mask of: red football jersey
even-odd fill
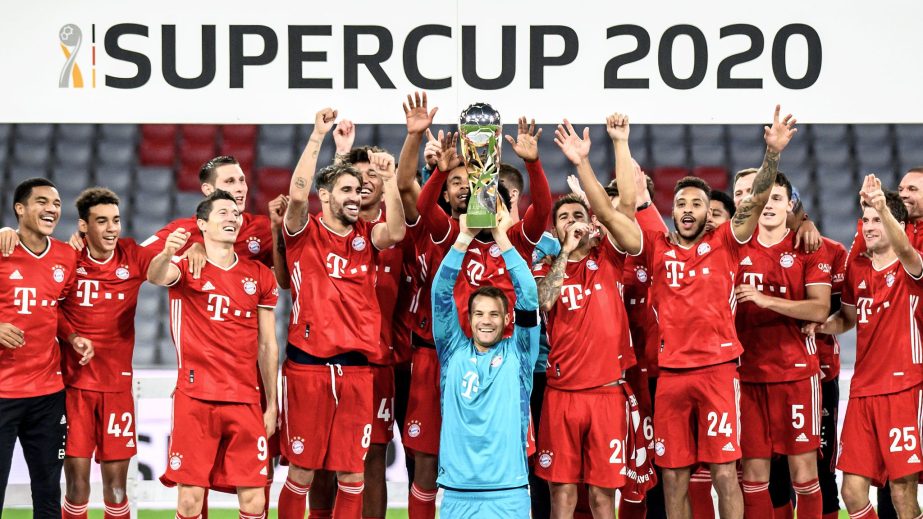
[[[278,288],[272,272],[262,264],[238,257],[234,264],[225,269],[207,261],[198,280],[188,273],[188,260],[183,258],[177,264],[182,274],[169,290],[171,331],[177,352],[178,366],[177,389],[190,397],[202,400],[256,404],[260,403],[258,360],[258,308],[274,309],[278,298]]]
[[[430,297],[432,284],[435,274],[445,255],[454,242],[453,233],[451,229],[448,235],[437,242],[431,238],[430,234],[422,223],[418,223],[412,226],[408,225],[404,240],[411,240],[414,248],[414,256],[413,261],[405,261],[405,267],[412,273],[413,279],[414,294],[409,303],[409,311],[412,316],[411,332],[432,344],[433,340],[432,329],[432,317]]]
[[[149,265],[156,253],[150,249],[141,247],[131,238],[121,238],[109,259],[101,262],[92,258],[86,246],[79,255],[76,270],[76,287],[61,304],[61,310],[64,317],[78,335],[92,340],[96,356],[85,367],[79,364],[81,356],[71,347],[64,347],[64,382],[69,387],[102,392],[131,391],[132,373],[132,361],[135,333],[134,322],[139,288],[146,279]]]
[[[273,267],[272,253],[273,241],[269,217],[265,215],[256,215],[245,212],[241,214],[242,221],[235,247],[235,252],[242,258],[257,261],[269,267]],[[203,237],[196,224],[196,216],[173,220],[154,235],[141,243],[142,247],[150,247],[158,253],[163,250],[164,244],[167,237],[178,228],[182,228],[191,233],[186,245],[176,253],[177,256],[181,255],[194,243],[203,243]]]
[[[923,218],[914,222],[905,222],[905,231],[913,247],[918,250],[923,250]],[[847,264],[863,253],[867,251],[864,238],[862,236],[862,231],[863,227],[861,218],[857,223],[857,231],[848,253]]]
[[[549,386],[564,390],[578,390],[599,387],[622,378],[623,371],[635,365],[628,325],[628,318],[622,298],[623,286],[621,281],[626,254],[615,248],[610,239],[605,238],[580,261],[568,261],[560,295],[550,311],[544,312],[550,350],[548,357],[547,382]],[[535,278],[544,278],[550,271],[552,266],[542,261],[534,267]]]
[[[381,317],[380,346],[377,352],[369,357],[369,362],[380,365],[390,365],[394,363],[394,340],[396,324],[396,311],[402,274],[402,265],[404,261],[405,248],[410,243],[405,240],[378,253],[376,284],[376,291]],[[374,224],[385,222],[385,215],[383,209],[377,218],[369,223]]]
[[[737,302],[734,296],[735,276],[740,258],[739,251],[743,244],[737,242],[729,222],[706,234],[699,242],[688,249],[670,242],[668,235],[658,232],[644,231],[644,246],[640,257],[651,278],[650,296],[657,316],[662,341],[658,361],[661,368],[685,369],[715,365],[738,358],[743,350],[737,336],[734,324],[734,311]]]
[[[65,298],[73,289],[75,279],[76,253],[68,244],[49,238],[47,247],[41,254],[35,255],[20,243],[9,257],[0,257],[0,300],[4,301],[0,306],[0,322],[12,324],[24,332],[24,346],[14,349],[0,347],[0,398],[23,398],[47,395],[63,389],[60,346],[56,338],[59,315],[59,301]]]
[[[649,295],[650,279],[649,273],[641,261],[641,256],[626,256],[622,281],[624,285],[624,300],[629,322],[629,327],[637,361],[650,377],[656,377],[658,373],[658,354],[660,347],[660,336],[657,321]],[[666,234],[667,229],[660,214],[652,204],[636,213],[637,222],[642,231],[655,231]]]
[[[847,252],[844,246],[840,243],[825,237],[823,238],[824,246],[817,253],[823,255],[822,264],[829,265],[831,269],[831,279],[832,285],[831,296],[842,294],[845,277]],[[836,335],[818,334],[815,337],[820,365],[824,380],[831,380],[840,374],[840,347]]]
[[[846,279],[843,287],[842,304],[855,307],[857,318],[857,340],[856,363],[850,387],[850,398],[895,393],[923,383],[923,347],[917,314],[920,298],[923,293],[923,278],[915,279],[905,271],[901,263],[896,259],[887,266],[876,269],[866,255],[858,255],[847,267]]]
[[[741,382],[770,383],[804,380],[818,373],[819,364],[815,342],[801,332],[801,322],[768,309],[763,309],[751,302],[739,303],[736,310],[736,325],[739,338],[744,347],[739,369]],[[823,248],[815,254],[806,254],[795,249],[795,234],[788,231],[777,244],[765,244],[757,235],[741,249],[737,277],[739,284],[750,284],[764,294],[789,300],[805,300],[807,285],[831,285],[830,265],[824,262],[827,256]]]
[[[359,220],[347,234],[340,235],[329,229],[320,216],[310,215],[305,227],[297,233],[284,232],[288,266],[291,277],[293,307],[290,319],[288,342],[315,357],[327,358],[349,352],[358,352],[371,359],[378,355],[381,329],[381,316],[376,293],[376,269],[379,254],[370,240],[373,224]]]

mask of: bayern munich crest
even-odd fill
[[[639,282],[644,283],[646,283],[648,279],[648,274],[645,268],[643,267],[638,267],[636,270],[636,276]]]
[[[499,246],[495,243],[490,246],[489,250],[489,254],[494,258],[499,257],[502,253]]]
[[[61,283],[65,280],[65,272],[63,266],[57,265],[52,268],[53,274],[53,278],[55,282]]]
[[[421,432],[421,426],[419,422],[414,420],[409,423],[407,431],[409,437],[415,438],[419,436]]]
[[[123,280],[127,280],[130,275],[128,268],[124,264],[116,269],[115,274],[118,279]]]
[[[246,294],[250,295],[254,295],[257,290],[257,285],[255,281],[250,278],[243,278],[243,288]]]
[[[888,273],[885,277],[886,284],[889,288],[893,286],[895,281],[895,275],[892,273]]]
[[[178,453],[172,453],[169,462],[170,469],[175,471],[179,469],[182,464],[182,460],[183,456]]]
[[[539,455],[538,460],[539,465],[543,468],[547,468],[551,466],[553,459],[552,454],[548,451],[542,451]]]
[[[595,260],[589,259],[586,264],[587,268],[588,269],[592,271],[597,271],[599,267]]]
[[[293,453],[300,456],[304,451],[304,444],[302,439],[296,436],[291,443],[291,448]]]
[[[490,366],[494,368],[498,367],[502,364],[503,360],[503,359],[502,355],[498,355],[494,357],[493,357],[490,363]]]
[[[657,439],[654,445],[654,449],[657,456],[663,456],[665,453],[665,445],[662,439]]]
[[[780,259],[780,265],[784,268],[791,268],[794,264],[794,256],[789,253],[783,253]]]
[[[258,254],[261,249],[261,244],[259,238],[254,237],[250,237],[247,244],[248,250],[251,254]]]
[[[357,251],[363,251],[366,247],[366,242],[363,236],[358,236],[353,239],[351,244],[353,249]]]
[[[702,243],[698,246],[697,250],[697,254],[701,256],[706,254],[710,252],[711,248],[709,243]]]

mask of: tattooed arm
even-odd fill
[[[780,122],[780,106],[776,105],[772,126],[764,126],[764,137],[767,147],[763,162],[754,180],[751,193],[740,202],[732,220],[732,229],[737,240],[743,242],[749,240],[756,228],[762,210],[769,198],[772,187],[775,183],[781,153],[793,136],[798,131],[794,127],[796,120],[790,113]]]
[[[324,137],[330,131],[337,116],[337,112],[329,107],[317,112],[313,131],[305,148],[295,168],[290,185],[290,198],[284,221],[285,229],[290,233],[296,233],[303,229],[308,219],[308,205],[310,193],[316,171],[317,159]]]
[[[579,245],[581,241],[590,229],[586,223],[574,222],[566,231],[566,235],[559,254],[553,262],[550,270],[545,277],[539,280],[537,284],[540,310],[550,311],[560,295],[567,264],[571,254]]]

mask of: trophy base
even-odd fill
[[[477,214],[471,214],[469,213],[466,218],[466,223],[468,228],[475,229],[493,228],[497,226],[496,215],[494,214],[487,213]]]

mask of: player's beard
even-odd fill
[[[341,204],[331,198],[331,211],[334,217],[340,221],[345,226],[350,226],[356,223],[358,219],[358,214],[355,218],[349,215],[345,212],[345,204]],[[357,203],[357,205],[361,211],[361,202]]]
[[[685,233],[680,223],[675,217],[673,219],[674,227],[682,238],[689,241],[693,241],[704,233],[707,222],[707,219],[697,222],[695,226],[689,231]]]

